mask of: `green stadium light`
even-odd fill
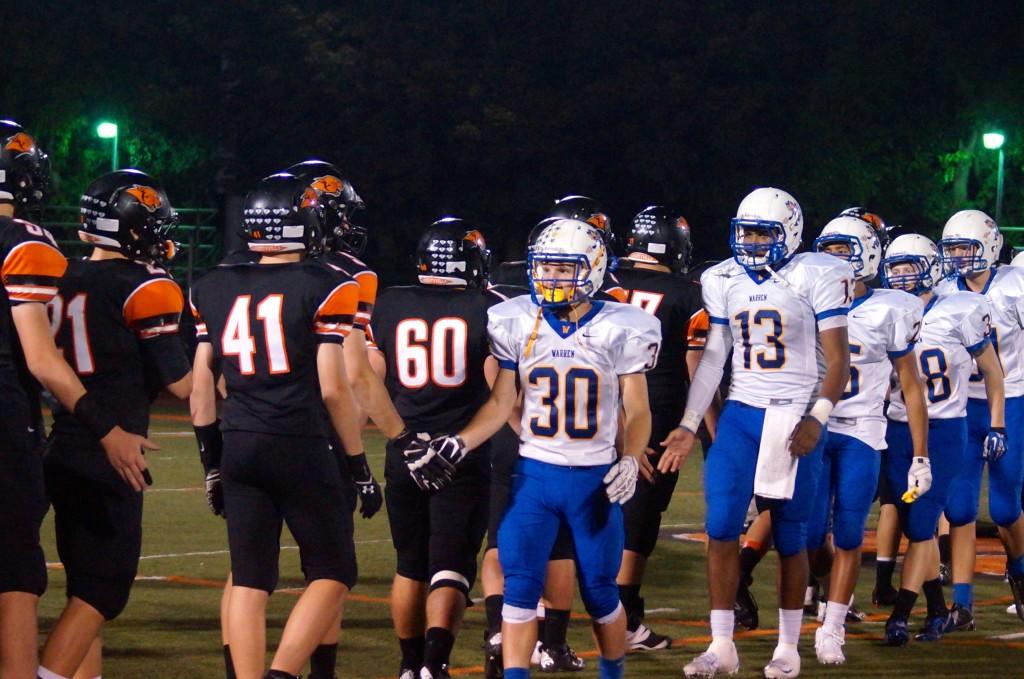
[[[111,171],[116,171],[118,168],[118,124],[108,121],[101,121],[96,127],[97,136],[104,139],[112,139]]]
[[[983,134],[983,144],[986,149],[995,150],[1001,149],[1004,143],[1005,139],[1004,135],[1000,132],[991,132]]]

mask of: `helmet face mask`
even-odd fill
[[[730,247],[737,262],[749,271],[762,271],[786,258],[787,252],[784,228],[780,222],[763,220],[748,220],[735,218],[731,220]]]
[[[527,256],[527,267],[532,301],[542,307],[556,309],[570,307],[588,300],[600,290],[608,263],[607,250],[603,239],[597,229],[585,222],[574,219],[556,219],[543,222],[546,226],[538,232]]]
[[[39,146],[36,140],[17,123],[9,120],[0,120],[0,202],[14,205],[16,211],[36,209],[41,206],[49,190],[50,168],[49,157]]]
[[[310,187],[316,192],[323,214],[326,250],[346,252],[358,257],[364,252],[367,242],[367,228],[352,224],[352,217],[356,212],[365,208],[365,204],[356,192],[352,183],[343,178],[342,172],[333,164],[318,160],[308,160],[292,166],[286,171],[308,182]]]
[[[871,225],[860,218],[845,216],[841,216],[832,220],[823,228],[822,233],[813,243],[814,251],[835,256],[848,262],[854,270],[856,280],[867,281],[876,278],[881,258],[882,248],[877,233]],[[837,245],[844,245],[847,252],[841,253],[834,250]]]
[[[904,291],[917,296],[930,291],[939,279],[938,251],[934,243],[926,237],[916,234],[906,234],[893,240],[886,252],[881,267],[882,271],[881,275],[883,287]]]
[[[982,254],[983,246],[979,240],[964,238],[943,238],[940,242],[940,262],[944,276],[968,275],[983,272],[989,269],[989,265]]]
[[[961,210],[950,217],[943,228],[942,237],[939,243],[940,262],[944,276],[966,276],[982,273],[996,265],[1003,243],[1003,238],[994,220],[981,210]]]

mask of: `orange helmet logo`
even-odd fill
[[[340,196],[345,186],[343,180],[333,175],[327,175],[315,178],[310,187],[320,193],[333,196]]]
[[[31,153],[35,147],[35,141],[31,136],[23,132],[19,132],[10,137],[4,146],[4,150],[12,150],[21,153]]]
[[[158,191],[150,187],[138,185],[133,185],[124,192],[131,196],[146,209],[150,212],[154,212],[164,204]]]
[[[464,235],[463,240],[473,242],[482,250],[486,250],[486,244],[483,236],[478,230],[473,230],[468,232]]]
[[[300,205],[301,209],[316,207],[319,201],[319,192],[311,186],[306,188],[301,198]]]

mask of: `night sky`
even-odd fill
[[[54,162],[56,204],[74,204],[85,183],[110,167],[110,146],[93,132],[99,119],[118,121],[122,166],[138,166],[162,179],[177,207],[217,207],[219,224],[231,222],[223,210],[227,197],[243,195],[258,178],[312,156],[338,163],[369,205],[361,220],[372,230],[369,260],[390,282],[405,278],[417,234],[444,212],[475,220],[501,258],[516,258],[529,229],[559,195],[579,192],[600,199],[620,232],[635,212],[651,202],[675,204],[692,224],[699,259],[723,255],[729,219],[742,196],[757,185],[777,185],[795,194],[806,212],[805,244],[838,210],[864,204],[890,222],[933,234],[954,210],[974,206],[994,213],[997,154],[981,147],[981,132],[997,128],[1007,133],[1004,224],[1024,225],[1024,3],[861,2],[857,3],[671,2],[152,2],[126,10],[123,2],[6,2],[0,8],[5,41],[0,52],[0,116],[16,119],[38,136]]]

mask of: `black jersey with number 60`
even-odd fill
[[[219,368],[225,378],[228,396],[222,412],[222,429],[308,436],[327,436],[327,420],[321,398],[317,368],[317,355],[320,343],[342,343],[352,328],[359,300],[359,284],[312,260],[279,264],[245,264],[215,268],[193,286],[191,299],[198,341],[210,343]]]
[[[178,330],[184,299],[181,289],[162,268],[124,259],[97,260],[70,260],[58,292],[48,303],[51,327],[57,345],[88,391],[97,395],[123,429],[142,435],[147,433],[151,398],[159,389],[184,377],[190,368]],[[69,413],[58,409],[54,415],[54,435],[94,438],[90,431]]]
[[[507,299],[500,291],[417,285],[387,288],[378,297],[371,325],[376,346],[386,356],[387,374],[385,383],[397,410],[410,430],[438,434],[451,433],[463,427],[490,395],[484,372],[484,362],[490,354],[487,332],[487,308]]]

